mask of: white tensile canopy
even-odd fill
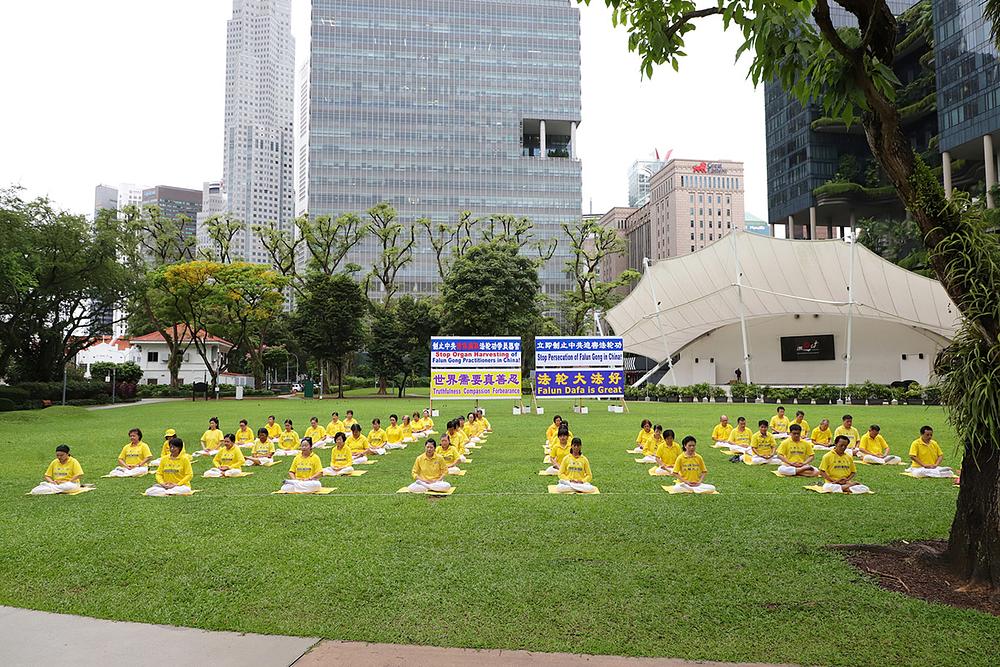
[[[913,273],[883,259],[861,245],[837,239],[819,241],[779,239],[736,230],[701,251],[648,264],[642,278],[627,298],[604,315],[618,336],[623,336],[625,350],[659,360],[661,367],[674,354],[702,335],[727,325],[756,318],[799,313],[839,314],[849,317],[846,383],[850,382],[850,318],[856,315],[923,329],[948,340],[954,337],[960,322],[960,313],[939,282]],[[744,356],[748,383],[751,375],[744,328]]]

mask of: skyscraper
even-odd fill
[[[628,177],[628,195],[629,207],[641,207],[649,201],[650,193],[650,181],[653,175],[666,165],[666,160],[637,160],[630,166]]]
[[[383,200],[393,204],[405,224],[425,216],[436,222],[454,222],[464,209],[477,216],[509,214],[531,218],[538,241],[562,240],[561,223],[581,218],[581,164],[576,158],[575,136],[580,117],[580,54],[578,7],[562,0],[313,0],[308,90],[308,150],[299,156],[304,192],[299,192],[299,213],[338,215],[364,211]],[[402,292],[432,293],[439,279],[430,243],[423,237],[417,245],[414,261],[400,276]],[[541,274],[544,292],[555,296],[570,287],[562,265],[569,255],[568,245],[562,241]],[[346,260],[369,268],[380,252],[370,239],[356,247]]]
[[[294,74],[295,49],[291,33],[290,0],[233,0],[233,14],[227,25],[227,43],[223,181],[225,185],[226,210],[246,225],[241,238],[234,239],[233,248],[243,248],[242,260],[261,263],[270,261],[253,230],[253,226],[272,223],[284,228],[292,224],[294,214],[293,153]]]

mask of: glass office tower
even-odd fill
[[[567,0],[313,0],[310,55],[299,131],[307,144],[300,151],[298,209],[311,215],[363,212],[382,200],[395,205],[403,224],[424,217],[453,224],[463,210],[478,216],[509,214],[531,218],[536,240],[561,239],[556,254],[542,269],[543,290],[554,297],[570,287],[563,264],[570,254],[559,225],[581,216],[581,166],[573,143],[580,117],[580,45],[578,8]],[[402,293],[434,293],[440,280],[427,234],[418,228],[416,260],[401,273]],[[347,259],[369,269],[380,251],[371,239],[357,247]]]

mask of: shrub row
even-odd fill
[[[890,403],[894,400],[900,403],[927,404],[940,404],[940,390],[935,386],[923,387],[915,382],[905,387],[896,387],[868,382],[860,384],[853,384],[846,387],[834,385],[814,385],[802,387],[775,387],[751,384],[731,384],[731,392],[734,402],[753,402],[760,398],[769,403],[832,404],[850,397],[853,404],[866,403],[875,404]],[[638,388],[627,387],[625,393],[627,399],[634,400],[647,398],[668,401],[688,401],[707,398],[723,399],[727,396],[724,389],[705,384],[677,387],[666,385],[648,385]]]

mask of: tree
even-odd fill
[[[294,334],[302,348],[323,363],[333,363],[337,370],[338,398],[343,398],[343,385],[344,367],[348,358],[362,348],[365,340],[363,321],[367,306],[367,299],[357,283],[347,275],[341,274],[330,275],[319,273],[312,273],[307,277],[292,320]]]
[[[175,218],[169,218],[164,216],[160,207],[156,205],[147,205],[140,207],[130,205],[123,208],[122,216],[126,224],[131,231],[140,253],[147,263],[153,266],[160,266],[178,262],[189,261],[195,258],[196,239],[185,233],[185,229],[191,222],[187,216],[180,215]]]
[[[428,299],[415,300],[412,296],[404,296],[387,307],[376,309],[372,322],[372,335],[367,349],[372,366],[379,378],[393,381],[398,390],[398,396],[403,396],[410,377],[429,371],[430,338],[438,333],[439,325],[432,302]]]
[[[923,245],[920,233],[915,223],[908,219],[879,218],[881,219],[863,219],[859,224],[858,242],[885,259],[922,275],[929,276],[931,271],[927,266],[927,251]]]
[[[1000,301],[995,297],[1000,280],[1000,258],[996,241],[985,234],[984,215],[964,197],[947,198],[932,170],[916,155],[901,129],[901,113],[895,101],[899,83],[892,70],[897,32],[896,21],[885,0],[833,0],[857,20],[858,28],[836,28],[831,18],[830,0],[799,2],[792,0],[720,0],[715,6],[699,9],[689,0],[604,0],[613,10],[613,21],[629,29],[629,48],[640,53],[643,73],[650,78],[655,66],[668,63],[676,70],[684,53],[684,36],[706,17],[721,16],[724,28],[737,27],[744,39],[736,54],[750,53],[749,75],[754,84],[773,79],[804,104],[818,99],[828,116],[840,118],[846,123],[860,122],[873,155],[920,230],[932,269],[963,315],[961,332],[942,358],[943,394],[950,396],[949,412],[962,440],[964,455],[962,482],[946,557],[958,576],[973,585],[1000,586],[1000,378],[991,371],[1000,357]],[[987,0],[986,16],[1000,19],[1000,0]],[[993,38],[1000,37],[1000,31],[994,22]],[[985,362],[977,366],[968,363],[972,358]]]
[[[417,224],[423,227],[426,232],[435,255],[439,277],[443,280],[447,272],[448,265],[452,256],[461,256],[468,247],[472,245],[472,229],[476,222],[469,211],[460,212],[456,226],[443,223],[434,224],[428,217],[417,219]]]
[[[397,212],[388,202],[381,202],[367,211],[371,221],[368,227],[379,243],[380,253],[369,275],[377,280],[381,286],[384,295],[382,300],[384,304],[389,304],[398,289],[396,279],[399,271],[412,261],[415,241],[415,230],[413,225],[405,226],[397,221]],[[370,282],[366,279],[366,293]]]
[[[569,332],[573,335],[582,335],[588,327],[588,316],[593,311],[606,311],[623,298],[618,288],[625,287],[638,280],[640,276],[636,271],[629,269],[607,280],[602,280],[599,274],[599,267],[604,260],[612,255],[625,253],[627,249],[625,240],[613,229],[602,226],[595,221],[580,220],[572,224],[563,223],[562,227],[572,250],[571,258],[566,263],[567,273],[573,276],[575,283],[574,290],[565,293],[564,300],[566,307]]]
[[[328,215],[319,216],[312,220],[307,216],[301,216],[296,219],[296,225],[309,253],[309,269],[330,275],[337,272],[340,264],[351,249],[367,236],[368,228],[357,214],[347,213],[334,218]]]
[[[274,223],[255,226],[254,230],[271,260],[272,265],[277,272],[291,280],[291,285],[298,294],[301,290],[300,282],[297,278],[297,260],[299,248],[305,241],[304,237],[293,233],[289,230],[282,229]]]
[[[206,236],[211,241],[211,248],[204,252],[206,260],[227,263],[232,262],[232,244],[237,234],[244,230],[244,224],[228,213],[210,216],[203,224]]]

